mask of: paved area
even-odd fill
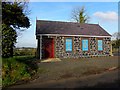
[[[40,61],[45,63],[50,62],[57,62],[62,61],[58,58],[49,58],[51,59],[47,59]]]
[[[118,87],[117,83],[118,81],[118,71],[119,66],[118,65],[119,58],[118,56],[115,56],[111,57],[99,57],[89,58],[71,59],[64,59],[59,61],[53,62],[42,62],[38,63],[39,69],[38,67],[38,72],[35,77],[37,79],[32,80],[28,83],[24,84],[11,86],[10,88],[70,88],[68,87],[72,88],[87,87],[106,87],[111,86],[109,87],[115,86],[113,87]],[[105,85],[107,86],[104,86]]]
[[[114,70],[112,71],[108,71],[101,74],[91,75],[79,78],[72,78],[60,80],[57,81],[53,80],[43,83],[39,83],[29,84],[19,85],[13,86],[10,88],[87,88],[91,87],[95,88],[93,87],[98,88],[117,88],[119,87],[118,82],[119,81],[120,81],[118,77],[118,71],[120,74],[120,70]]]

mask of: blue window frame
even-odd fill
[[[103,50],[103,41],[102,40],[98,40],[98,50],[101,51]]]
[[[65,47],[66,45],[66,51],[72,51],[72,39],[71,38],[67,38],[66,41],[65,45],[66,43]]]
[[[82,39],[82,51],[88,51],[88,39],[84,39],[83,41]]]

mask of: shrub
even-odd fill
[[[35,57],[30,57],[26,56],[22,57],[18,56],[20,57],[7,58],[3,58],[2,62],[3,60],[2,71],[2,79],[3,87],[13,84],[14,84],[19,81],[24,80],[29,80],[32,76],[33,75],[34,75],[37,70],[37,66],[33,60],[30,60],[34,58]]]

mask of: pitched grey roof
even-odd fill
[[[87,35],[102,36],[112,36],[107,32],[102,28],[102,27],[97,24],[81,24],[73,22],[67,22],[53,21],[38,20],[36,22],[36,35],[41,34],[58,34],[73,35]]]

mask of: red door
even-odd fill
[[[52,50],[51,54],[51,58],[54,58],[54,39],[52,39],[52,47],[51,52]]]
[[[45,58],[54,58],[54,39],[48,38],[44,40],[44,50]]]

